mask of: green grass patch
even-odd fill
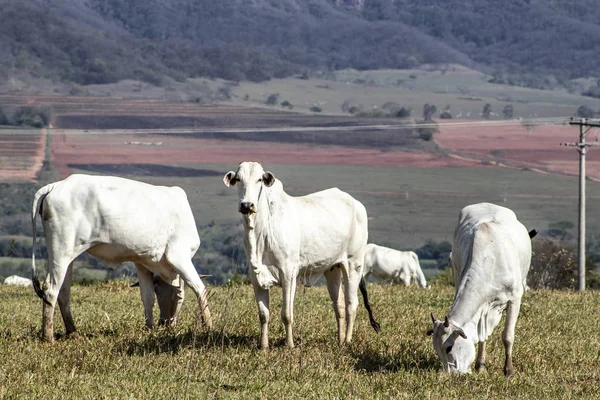
[[[466,376],[449,376],[442,373],[430,340],[424,333],[430,328],[429,312],[443,318],[452,303],[453,287],[436,285],[430,290],[390,285],[369,284],[369,290],[376,317],[382,325],[382,332],[376,335],[369,325],[366,311],[360,305],[353,344],[342,348],[337,346],[333,313],[325,287],[298,289],[295,310],[295,349],[284,348],[284,334],[280,320],[281,289],[272,290],[270,336],[272,349],[266,352],[257,351],[259,325],[252,290],[249,286],[212,288],[211,304],[216,330],[208,332],[197,325],[195,296],[188,291],[178,326],[172,329],[159,329],[149,332],[143,328],[143,313],[138,291],[122,280],[102,284],[74,287],[72,307],[79,333],[65,338],[60,315],[55,316],[56,331],[60,338],[53,344],[40,343],[41,302],[30,289],[0,286],[0,398],[7,398],[383,398],[486,398],[491,399],[592,398],[598,394],[600,338],[596,333],[600,312],[600,298],[593,292],[579,294],[563,291],[535,291],[526,293],[517,327],[514,354],[516,377],[507,381],[502,374],[504,355],[500,325],[488,340],[488,372]]]

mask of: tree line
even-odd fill
[[[565,0],[547,3],[524,0],[511,0],[500,3],[489,0],[468,1],[366,0],[362,2],[330,0],[244,2],[239,0],[94,0],[69,4],[56,0],[37,2],[0,0],[0,48],[4,49],[0,62],[0,77],[6,78],[23,70],[34,76],[86,85],[135,79],[160,85],[166,78],[182,81],[187,78],[202,77],[257,81],[302,74],[316,70],[410,68],[429,63],[455,63],[479,69],[492,74],[492,82],[544,88],[567,87],[570,79],[586,76],[600,76],[600,65],[597,61],[600,48],[600,11],[591,0],[585,0],[576,6]]]

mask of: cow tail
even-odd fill
[[[364,277],[361,277],[361,282],[360,280],[359,288],[363,297],[364,301],[365,308],[367,309],[369,316],[370,323],[373,328],[376,332],[380,332],[381,328],[380,329],[380,324],[374,319],[370,304],[369,302],[368,295],[366,287],[366,283]]]
[[[36,218],[38,213],[40,213],[44,199],[54,188],[55,184],[53,183],[43,187],[37,191],[34,197],[32,208],[31,220],[32,224],[32,282],[35,292],[46,304],[50,304],[47,299],[45,292],[42,289],[36,273],[36,268],[35,257],[37,244],[36,227]]]

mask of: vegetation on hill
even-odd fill
[[[0,47],[3,55],[0,59],[0,76],[5,77],[24,71],[35,76],[81,84],[108,83],[129,78],[159,84],[166,76],[180,81],[192,77],[218,77],[236,81],[245,80],[260,81],[275,77],[282,77],[317,69],[334,70],[351,67],[356,69],[411,68],[428,63],[457,63],[493,72],[493,81],[545,88],[564,85],[566,80],[586,76],[600,76],[600,65],[597,61],[600,45],[599,11],[592,0],[579,1],[575,6],[569,1],[513,0],[500,3],[489,0],[474,1],[366,0],[264,0],[249,2],[238,0],[92,0],[85,2],[55,0],[28,2],[13,0],[0,0]]]

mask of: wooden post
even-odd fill
[[[585,226],[586,218],[586,188],[585,181],[586,177],[585,158],[587,151],[587,147],[600,145],[600,143],[585,143],[585,134],[593,127],[600,127],[600,120],[593,120],[582,118],[579,119],[571,118],[570,125],[579,125],[580,129],[579,138],[579,142],[575,143],[561,143],[561,145],[576,147],[580,155],[579,160],[579,205],[578,212],[579,216],[578,237],[578,283],[577,290],[581,292],[585,291],[585,234],[586,230]]]

